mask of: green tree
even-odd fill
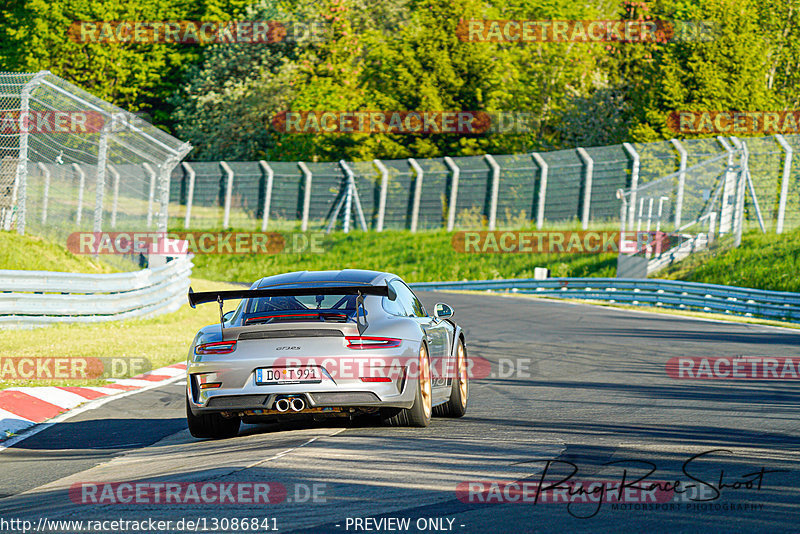
[[[121,43],[83,42],[78,39],[71,39],[68,32],[73,23],[81,21],[128,21],[227,20],[240,11],[247,0],[143,0],[139,2],[120,0],[6,0],[0,11],[0,69],[11,71],[30,71],[49,70],[96,95],[129,110],[143,110],[151,112],[159,123],[168,121],[171,108],[166,101],[179,85],[182,70],[201,56],[201,46],[164,43]]]

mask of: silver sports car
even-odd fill
[[[427,427],[432,416],[459,417],[465,414],[468,396],[467,357],[463,332],[453,320],[453,308],[438,302],[430,316],[410,287],[394,274],[362,270],[296,272],[261,278],[250,289],[196,293],[189,290],[190,305],[217,301],[220,308],[220,322],[200,329],[191,344],[187,365],[187,420],[192,436],[218,439],[237,435],[241,421],[257,423],[293,418],[352,417],[371,413],[394,425]],[[236,309],[223,314],[224,300],[242,299]]]

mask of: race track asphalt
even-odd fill
[[[795,532],[800,521],[800,382],[796,380],[680,380],[669,377],[664,365],[672,357],[735,356],[800,356],[800,331],[702,320],[554,301],[481,294],[419,293],[428,308],[440,300],[452,304],[466,333],[469,355],[490,361],[493,375],[472,380],[468,413],[463,419],[436,419],[425,429],[385,427],[369,420],[285,425],[246,425],[238,438],[218,441],[197,440],[189,435],[184,422],[183,385],[177,383],[121,398],[77,415],[0,452],[0,520],[95,520],[202,520],[208,532],[215,518],[273,518],[279,532],[456,532],[460,533],[714,531]],[[647,480],[694,482],[695,487],[665,502],[639,504],[538,502],[491,503],[471,502],[455,490],[466,482],[514,481],[536,483],[547,468],[547,480],[563,479],[574,469],[571,482],[608,481],[637,478],[654,468]],[[197,482],[282,484],[288,496],[274,504],[84,504],[68,491],[75,484],[114,482]],[[403,519],[410,521],[407,530],[380,528]],[[305,498],[315,488],[318,498]]]

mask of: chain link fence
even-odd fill
[[[128,231],[167,230],[170,195],[170,174],[191,147],[150,124],[140,117],[112,105],[46,71],[36,73],[0,73],[0,226],[5,230],[15,229],[20,233],[30,232],[60,239],[75,231],[105,231],[114,229]]]
[[[365,230],[495,229],[578,224],[582,226],[616,224],[622,218],[617,190],[627,190],[625,216],[628,225],[657,225],[665,231],[680,231],[686,223],[703,217],[710,201],[720,204],[718,225],[727,227],[734,216],[720,206],[729,206],[743,192],[741,227],[780,232],[800,226],[800,136],[775,136],[740,139],[725,137],[579,148],[539,153],[420,159],[375,160],[370,162],[179,162],[192,148],[134,115],[101,100],[45,71],[38,73],[0,73],[0,228],[63,236],[78,230],[164,231],[168,228],[294,230],[361,228]],[[743,181],[718,188],[721,173],[732,174],[733,165],[744,165]]]
[[[710,200],[721,167],[737,166],[743,149],[748,152],[742,223],[746,227],[779,232],[800,226],[800,163],[794,155],[800,148],[800,135],[740,139],[723,137],[581,148],[540,153],[420,159],[378,160],[367,162],[311,163],[254,161],[185,163],[172,171],[171,226],[200,229],[227,227],[281,230],[361,228],[362,214],[365,230],[494,229],[567,225],[604,226],[620,222],[619,188],[632,191],[626,207],[626,220],[659,221],[665,231],[674,231],[696,218],[699,209]],[[650,196],[636,196],[636,190],[653,191],[664,189],[653,201],[655,212],[650,213]],[[731,193],[719,192],[718,202],[729,202]],[[234,182],[228,195],[227,179]]]

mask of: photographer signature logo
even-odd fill
[[[734,475],[721,468],[711,477],[699,473],[708,472],[706,460],[713,455],[723,454],[732,455],[732,451],[725,449],[713,449],[692,456],[683,463],[681,471],[685,478],[670,480],[658,480],[654,477],[658,470],[656,464],[650,461],[629,459],[606,462],[603,466],[618,466],[621,470],[619,477],[605,480],[580,479],[579,468],[574,462],[562,460],[546,460],[543,471],[536,479],[527,479],[520,481],[470,481],[458,483],[456,490],[457,498],[464,503],[525,503],[529,504],[550,503],[567,503],[567,512],[575,518],[588,519],[597,515],[605,503],[624,503],[707,502],[718,500],[726,491],[761,491],[767,475],[787,471],[783,470],[772,470],[762,467],[743,474]],[[580,504],[591,508],[579,508]]]

